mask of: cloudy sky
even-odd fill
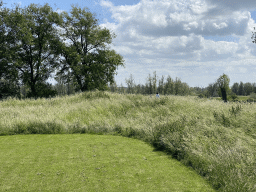
[[[38,3],[40,4],[49,3],[54,10],[60,10],[69,11],[72,4],[78,5],[82,7],[88,7],[96,16],[99,20],[100,25],[109,29],[117,35],[111,47],[124,57],[125,61],[125,68],[119,68],[116,78],[117,84],[121,84],[125,85],[125,80],[132,74],[136,83],[144,84],[148,75],[155,71],[159,77],[169,75],[173,78],[178,77],[190,86],[206,87],[208,84],[216,81],[218,77],[224,73],[230,77],[230,86],[235,82],[256,82],[256,44],[252,43],[251,37],[253,29],[256,25],[256,0],[16,0],[3,0],[6,7],[11,7],[12,4],[17,3],[23,7],[33,3]]]

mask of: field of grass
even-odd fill
[[[1,137],[0,143],[1,147],[0,156],[0,191],[84,191],[112,192],[117,191],[145,191],[149,192],[162,191],[178,191],[182,192],[203,191],[207,192],[214,191],[204,180],[191,169],[187,168],[178,161],[170,158],[162,152],[154,151],[153,147],[138,140],[116,136],[104,135],[70,134],[54,135],[27,135],[5,136]]]
[[[196,172],[202,176],[218,191],[243,192],[251,192],[256,191],[256,105],[243,103],[226,103],[216,100],[200,99],[196,97],[167,96],[163,96],[159,99],[153,97],[138,95],[122,95],[105,92],[87,92],[72,96],[52,99],[24,100],[9,99],[0,103],[0,135],[31,134],[86,133],[120,135],[139,139],[149,143],[159,150],[163,150],[167,153],[180,161],[185,165],[193,168]]]

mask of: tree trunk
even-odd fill
[[[221,88],[222,100],[223,98],[224,102],[227,102],[227,96],[225,88]]]

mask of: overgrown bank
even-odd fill
[[[138,95],[122,95],[96,91],[83,93],[73,96],[50,99],[26,100],[19,100],[11,99],[0,102],[0,135],[19,134],[80,133],[115,134],[137,138],[149,142],[159,149],[164,150],[187,165],[193,167],[197,172],[208,180],[214,187],[220,191],[256,191],[256,162],[255,158],[256,152],[256,137],[255,104],[247,104],[225,103],[215,100],[199,99],[195,97],[167,96],[159,99],[153,97]]]

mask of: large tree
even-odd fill
[[[5,25],[7,30],[5,44],[8,44],[8,53],[6,56],[9,70],[18,75],[18,79],[24,84],[30,86],[30,91],[29,95],[35,97],[45,96],[42,90],[51,94],[55,93],[50,90],[51,86],[47,85],[46,81],[55,69],[58,61],[56,58],[58,54],[55,46],[58,39],[57,31],[55,25],[59,20],[59,15],[51,10],[53,9],[47,4],[43,6],[32,4],[24,8],[17,7],[9,12],[8,17],[5,21]]]
[[[101,90],[106,88],[108,83],[113,83],[117,68],[124,65],[124,62],[122,56],[118,54],[113,50],[111,50],[109,46],[115,36],[108,29],[100,27],[97,20],[94,15],[87,10],[89,9],[72,6],[72,9],[70,13],[62,12],[63,22],[61,26],[63,31],[62,35],[63,39],[62,50],[62,56],[64,57],[60,73],[66,74],[70,72],[76,81],[77,89],[82,91],[91,90],[96,88]]]
[[[11,34],[11,30],[6,24],[7,20],[9,19],[10,11],[9,9],[2,7],[4,2],[0,1],[0,100],[9,96],[16,97],[20,97],[20,85],[18,77],[18,72],[11,66],[10,66],[8,62],[11,58],[11,54],[9,54],[11,50],[10,48],[12,48],[10,46],[13,41],[13,38],[9,35]]]

